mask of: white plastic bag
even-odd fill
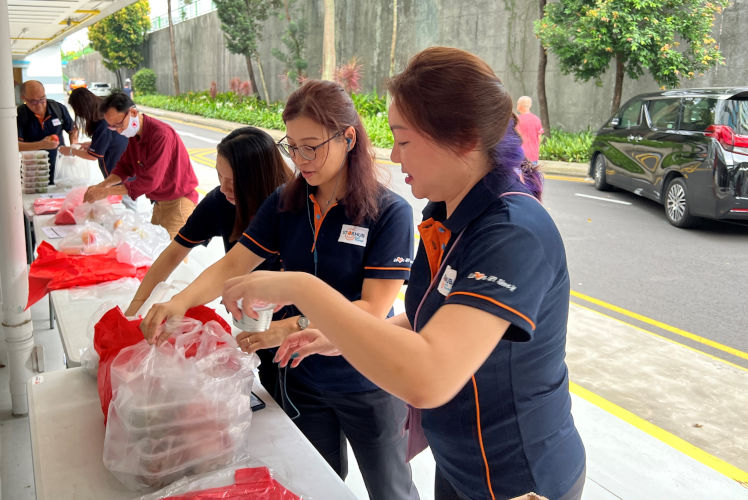
[[[112,398],[108,413],[103,458],[104,465],[127,487],[136,490],[162,487],[185,475],[206,472],[249,457],[248,431],[252,416],[250,394],[258,359],[255,355],[248,355],[239,350],[234,339],[214,321],[202,325],[198,320],[183,318],[176,323],[169,321],[175,343],[165,342],[156,348],[143,341],[120,351],[111,366]]]
[[[65,156],[58,152],[56,163],[54,180],[55,184],[61,187],[66,188],[78,186],[86,186],[100,182],[102,180],[100,172],[98,168],[97,162],[83,159],[75,156]]]
[[[87,222],[95,222],[104,225],[104,221],[108,220],[113,215],[114,211],[111,203],[106,199],[101,199],[91,203],[84,202],[73,208],[73,215],[77,224],[83,224]]]
[[[128,212],[124,214],[113,214],[107,218],[107,222],[112,227],[117,248],[116,257],[118,261],[139,267],[151,265],[172,240],[165,228],[152,224],[144,215]]]

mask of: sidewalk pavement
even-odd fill
[[[592,309],[580,298],[570,304],[567,353],[573,403],[572,412],[587,449],[587,481],[583,500],[679,498],[683,499],[727,498],[748,500],[748,369],[715,357]],[[236,123],[141,107],[146,113],[227,132],[244,125]],[[414,477],[424,499],[434,487],[429,483],[433,469],[433,461],[428,454],[423,454],[414,461]],[[587,176],[587,164],[540,161],[546,174],[583,178]],[[377,159],[389,160],[389,149],[377,149]],[[276,139],[283,137],[283,131],[267,130]]]
[[[138,109],[150,115],[157,117],[159,116],[205,127],[205,126],[228,133],[233,130],[248,125],[240,123],[204,117],[177,112],[143,106],[138,106]],[[589,165],[586,163],[578,163],[557,161],[541,160],[540,162],[541,168],[544,174],[587,178]],[[377,160],[390,161],[390,154],[391,150],[387,148],[380,148],[374,147]],[[284,137],[285,133],[282,131],[258,127],[266,132],[277,141]]]

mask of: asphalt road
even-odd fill
[[[571,279],[572,301],[670,339],[748,368],[748,313],[746,306],[748,286],[748,224],[708,222],[693,230],[677,229],[666,222],[662,207],[650,201],[625,192],[599,192],[589,183],[554,179],[552,175],[546,182],[544,203],[556,222],[565,242]],[[175,127],[190,152],[200,183],[200,190],[203,194],[218,184],[214,166],[216,145],[226,133],[172,120],[165,120]],[[381,166],[393,189],[414,205],[414,224],[420,223],[420,212],[425,202],[413,198],[397,165],[382,161]]]

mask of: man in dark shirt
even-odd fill
[[[65,144],[62,134],[63,129],[67,132],[72,144],[77,142],[78,131],[65,106],[59,102],[46,98],[44,86],[39,82],[32,79],[21,84],[21,96],[24,103],[17,107],[18,151],[45,150],[49,151],[50,174],[49,183],[53,185],[58,146]]]
[[[129,195],[133,200],[143,194],[154,203],[151,222],[166,228],[171,237],[175,236],[195,208],[198,198],[197,188],[198,182],[184,144],[173,128],[165,123],[140,113],[130,98],[118,91],[104,99],[100,108],[110,129],[129,138],[127,148],[110,175],[100,183],[89,187],[83,201],[91,202],[113,195]]]

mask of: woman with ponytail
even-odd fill
[[[394,137],[392,160],[400,165],[415,197],[429,199],[419,229],[421,237],[405,297],[405,312],[387,321],[377,320],[350,306],[320,280],[306,274],[258,272],[226,282],[223,298],[232,314],[241,314],[237,301],[265,300],[279,304],[294,303],[324,334],[306,331],[289,336],[277,351],[282,364],[296,365],[309,354],[334,348],[371,381],[410,404],[409,427],[412,446],[421,428],[436,461],[435,499],[508,499],[532,491],[555,500],[579,500],[585,479],[585,451],[571,415],[568,371],[564,360],[570,286],[563,241],[553,221],[539,201],[542,183],[538,171],[525,167],[521,141],[514,128],[512,100],[497,76],[482,59],[455,48],[431,47],[413,57],[405,70],[388,84],[392,99],[388,118]]]

